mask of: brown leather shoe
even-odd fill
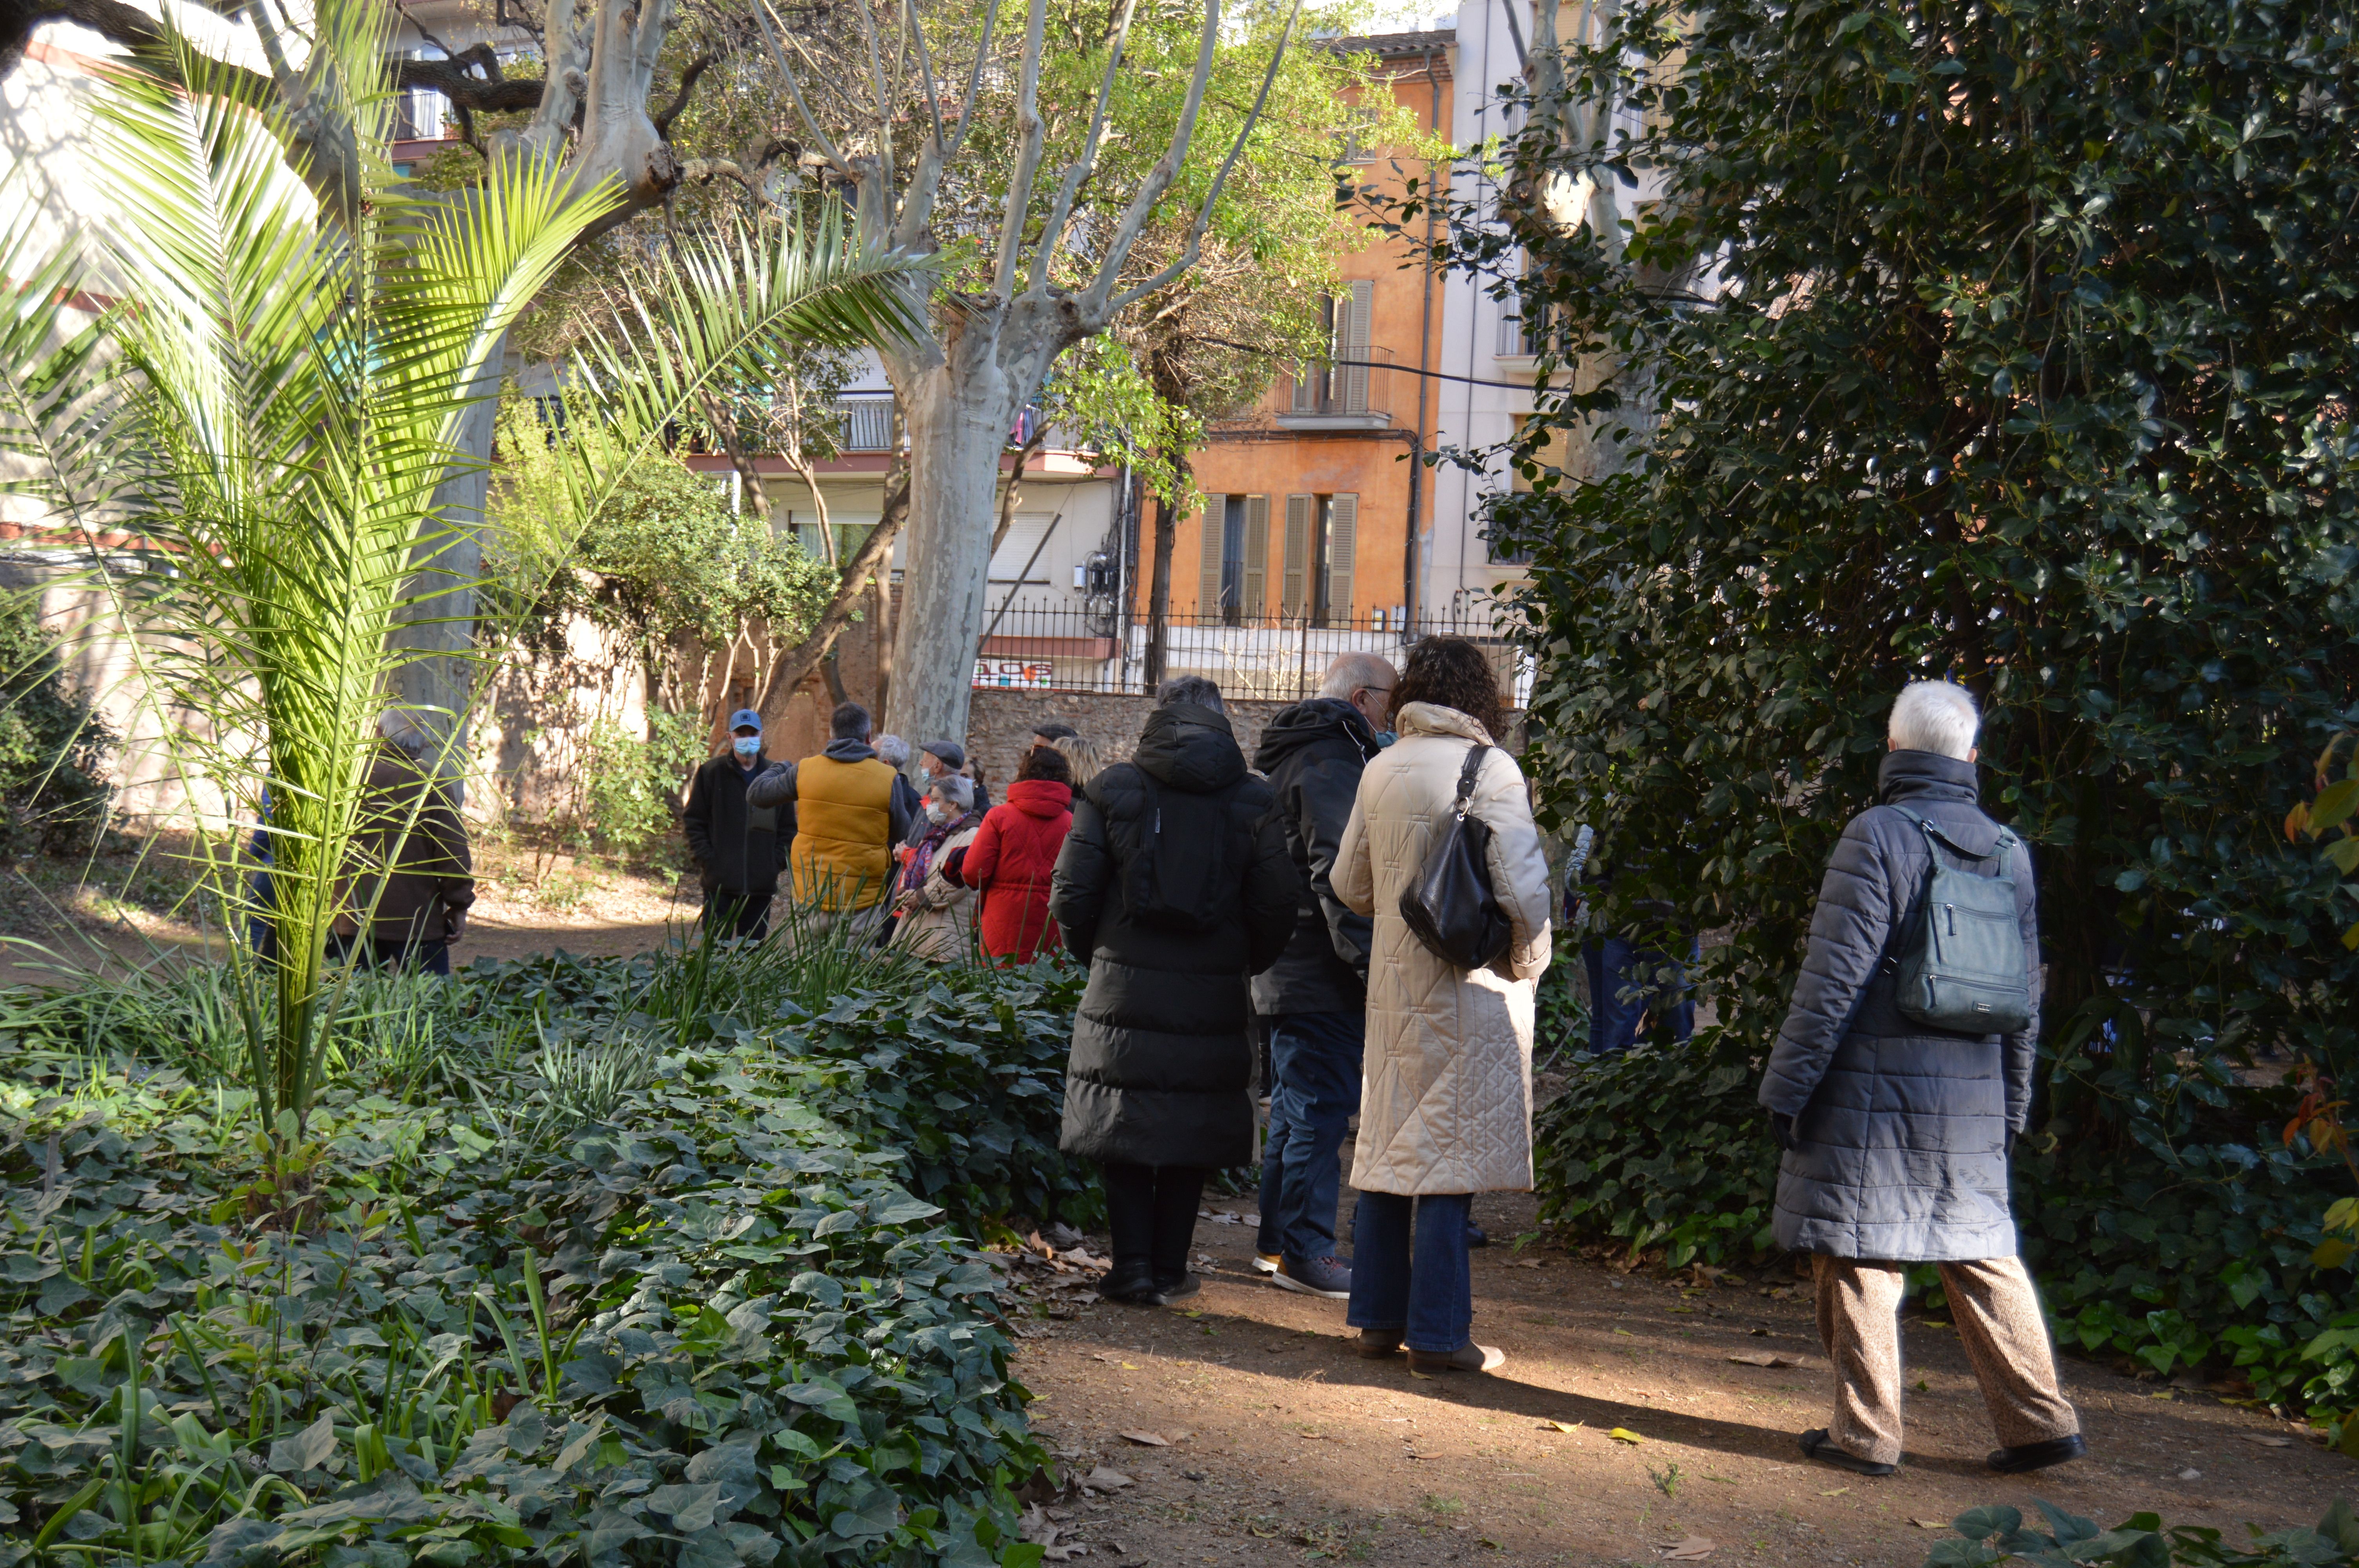
[[[1354,1343],[1357,1354],[1364,1357],[1377,1359],[1388,1357],[1401,1350],[1403,1332],[1396,1329],[1365,1328],[1359,1331]]]
[[[1440,1353],[1426,1352],[1411,1347],[1408,1351],[1409,1368],[1413,1371],[1430,1375],[1452,1371],[1488,1373],[1503,1366],[1506,1358],[1501,1349],[1478,1345],[1471,1339],[1453,1351]]]

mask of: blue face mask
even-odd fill
[[[758,735],[747,736],[736,736],[733,738],[733,748],[736,755],[745,759],[751,759],[760,752],[762,741]]]
[[[1379,748],[1387,748],[1395,744],[1398,738],[1396,732],[1390,730],[1377,731],[1374,738]]]

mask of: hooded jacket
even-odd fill
[[[1070,952],[1090,964],[1069,1058],[1061,1148],[1075,1156],[1149,1165],[1223,1166],[1247,1163],[1254,1156],[1253,1054],[1247,1037],[1247,979],[1277,960],[1294,927],[1299,886],[1266,782],[1249,774],[1224,715],[1192,704],[1170,704],[1150,714],[1132,762],[1109,766],[1085,785],[1055,872],[1050,905]]]
[[[1254,1010],[1264,1017],[1311,1012],[1347,1013],[1357,1019],[1364,1010],[1373,920],[1346,907],[1332,886],[1334,863],[1365,764],[1379,752],[1372,729],[1358,709],[1344,700],[1320,697],[1282,708],[1263,731],[1255,762],[1273,790],[1288,852],[1303,886],[1292,935],[1281,957],[1251,983]]]
[[[1907,805],[1965,855],[1942,854],[1951,867],[1996,875],[1999,827],[1979,809],[1974,764],[1930,752],[1887,752],[1879,770],[1879,802],[1850,821],[1832,854],[1812,920],[1807,953],[1757,1098],[1773,1114],[1793,1118],[1793,1145],[1782,1157],[1772,1229],[1778,1243],[1792,1250],[1883,1261],[1978,1260],[2015,1256],[2018,1245],[2009,1206],[2006,1142],[2028,1119],[2038,1029],[2038,957],[2035,884],[2027,850],[2018,843],[2008,854],[2035,1009],[2029,1025],[2017,1034],[1978,1036],[1942,1031],[1910,1020],[1897,1010],[1897,981],[1883,960],[1898,957],[1913,929],[1933,853],[1925,832],[1894,806]]]
[[[1009,786],[1006,802],[990,810],[954,873],[960,881],[980,892],[979,921],[984,951],[994,957],[1028,963],[1039,951],[1059,946],[1049,913],[1052,875],[1073,816],[1070,786],[1057,780],[1017,780]]]
[[[1470,743],[1491,741],[1482,723],[1455,708],[1412,701],[1398,713],[1399,741],[1367,765],[1340,849],[1333,886],[1347,906],[1375,918],[1360,1121],[1351,1180],[1355,1189],[1413,1195],[1527,1189],[1532,1184],[1531,1060],[1535,986],[1551,954],[1550,889],[1523,776],[1507,752],[1494,748],[1481,761],[1469,808],[1491,831],[1487,866],[1491,884],[1511,924],[1510,947],[1490,968],[1462,971],[1422,945],[1398,913],[1402,892],[1420,876],[1435,837],[1451,814]]]

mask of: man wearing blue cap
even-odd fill
[[[742,708],[730,716],[731,747],[698,768],[683,815],[687,841],[701,868],[704,902],[702,918],[705,928],[726,935],[760,941],[767,933],[770,908],[790,836],[780,833],[779,807],[753,806],[747,799],[747,784],[768,765],[763,746],[761,717],[755,710]]]

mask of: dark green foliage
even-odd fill
[[[673,956],[638,961],[553,959],[479,968],[449,985],[363,993],[335,1055],[343,1075],[322,1094],[297,1180],[266,1181],[243,1094],[190,1081],[183,1068],[90,1054],[88,1001],[45,1006],[20,995],[1,1023],[14,1074],[0,1083],[0,1563],[24,1561],[38,1531],[92,1562],[141,1561],[258,1568],[309,1551],[332,1568],[424,1562],[621,1564],[1027,1563],[1007,1488],[1045,1463],[1009,1382],[995,1262],[963,1238],[1016,1205],[1088,1206],[1052,1146],[1061,1086],[1042,1061],[1057,982],[1038,972],[929,971],[916,994],[853,996],[819,1019],[787,997],[708,972],[694,990],[741,1004],[688,1027],[641,1004],[683,994]],[[386,1045],[425,1036],[440,1043],[386,1094]],[[386,1017],[407,1008],[437,1022],[394,1029]],[[156,997],[122,1017],[171,1016]]]
[[[1731,1030],[1707,1025],[1685,1046],[1644,1043],[1618,1057],[1570,1056],[1566,1087],[1535,1118],[1536,1163],[1540,1173],[1541,1218],[1585,1241],[1618,1243],[1634,1254],[1660,1249],[1671,1268],[1696,1259],[1717,1265],[1752,1258],[1772,1249],[1769,1228],[1778,1154],[1754,1098],[1761,1069],[1757,1058]]]
[[[2352,725],[2359,694],[2359,443],[2348,395],[2359,380],[2359,13],[2211,0],[1990,6],[1714,1],[1626,10],[1624,35],[1565,62],[1577,96],[1615,101],[1588,144],[1545,102],[1506,157],[1514,191],[1578,174],[1650,185],[1619,245],[1506,204],[1511,225],[1457,224],[1455,259],[1493,270],[1560,355],[1616,373],[1549,395],[1514,454],[1532,489],[1495,500],[1493,537],[1533,557],[1520,635],[1538,660],[1529,766],[1550,819],[1597,825],[1601,853],[1646,864],[1603,901],[1610,926],[1662,900],[1679,928],[1714,932],[1700,983],[1733,1035],[1765,1052],[1781,1021],[1830,846],[1872,799],[1890,698],[1908,678],[1955,677],[1984,697],[1985,802],[2030,842],[2039,881],[2050,1064],[2017,1175],[2018,1214],[2069,1339],[2162,1366],[2240,1360],[2272,1391],[2355,1372],[2343,1340],[2316,1338],[2350,1300],[2350,1275],[2307,1256],[2335,1182],[2303,1145],[2282,1148],[2280,1097],[2234,1081],[2254,1060],[2309,1058],[2343,1085],[2359,1078],[2359,957],[2343,946],[2334,869],[2281,831],[2327,736]],[[1555,1170],[1620,1182],[1611,1215],[1573,1186],[1553,1201],[1603,1233],[1692,1247],[1752,1236],[1759,1204],[1708,1106],[1708,1135],[1649,1134],[1570,1109],[1554,1131]],[[1690,1076],[1659,1090],[1636,1061],[1604,1088],[1609,1103],[1683,1110]]]
[[[1731,932],[1708,960],[1722,1017],[1764,1039],[1776,1026],[1827,849],[1845,819],[1871,800],[1888,701],[1905,679],[1952,675],[1984,696],[1991,804],[2028,838],[2038,863],[2051,1019],[2101,992],[2123,996],[2166,1049],[2279,1050],[2359,1068],[2349,997],[2359,961],[2339,943],[2332,870],[2278,829],[2310,788],[2310,761],[2359,702],[2359,442],[2344,396],[2359,376],[2359,232],[2346,219],[2359,179],[2359,58],[2347,9],[2231,4],[1836,7],[1723,0],[1680,8],[1678,71],[1629,77],[1620,54],[1576,59],[1576,73],[1649,111],[1644,135],[1563,154],[1527,139],[1521,171],[1580,165],[1669,179],[1616,259],[1592,236],[1528,229],[1523,314],[1551,320],[1567,352],[1611,347],[1632,370],[1532,423],[1521,453],[1538,488],[1498,499],[1492,531],[1536,552],[1523,633],[1541,660],[1530,728],[1555,818],[1600,824],[1603,851],[1656,850],[1655,872],[1612,900],[1669,899],[1690,927]],[[1624,462],[1586,422],[1618,399],[1613,417],[1655,432],[1647,452]],[[1691,279],[1713,257],[1721,292],[1702,305],[1660,292],[1664,278]],[[1587,484],[1542,469],[1567,429]],[[1674,7],[1630,12],[1634,38],[1669,30]]]
[[[2162,1375],[2204,1363],[2243,1370],[2261,1397],[2339,1412],[2359,1403],[2359,1313],[2351,1308],[2348,1272],[2312,1261],[2325,1204],[2343,1169],[2337,1161],[2283,1147],[2261,1096],[2234,1087],[2228,1065],[2215,1058],[2163,1065],[2148,1085],[2080,1055],[2041,1062],[2045,1077],[2074,1093],[2104,1095],[2133,1136],[2123,1149],[2037,1133],[2016,1150],[2013,1199],[2024,1256],[2039,1278],[2060,1342],[2071,1350],[2129,1357]],[[1580,1240],[1661,1253],[1667,1264],[1748,1262],[1769,1253],[1777,1152],[1755,1098],[1763,1062],[1732,1030],[1702,1028],[1688,1048],[1648,1044],[1605,1064],[1582,1063],[1536,1122],[1542,1218]]]
[[[53,638],[39,625],[38,600],[22,594],[0,598],[0,854],[20,854],[35,849],[63,855],[85,849],[103,825],[112,792],[103,776],[107,755],[116,741],[111,730],[92,714],[86,700],[70,690]]]
[[[2346,1502],[2336,1501],[2315,1530],[2297,1529],[2264,1533],[2253,1530],[2244,1543],[2232,1542],[2217,1529],[2184,1526],[2165,1530],[2158,1515],[2139,1512],[2111,1530],[2101,1530],[2093,1521],[2063,1512],[2042,1499],[2033,1499],[2048,1523],[2049,1533],[2025,1528],[2020,1510],[2008,1506],[1987,1506],[1969,1510],[1952,1522],[1962,1540],[1942,1540],[1930,1550],[1924,1568],[1988,1568],[2015,1557],[2042,1568],[2071,1568],[2083,1564],[2109,1564],[2118,1568],[2172,1568],[2173,1563],[2201,1568],[2332,1568],[2359,1561],[2359,1529]]]

